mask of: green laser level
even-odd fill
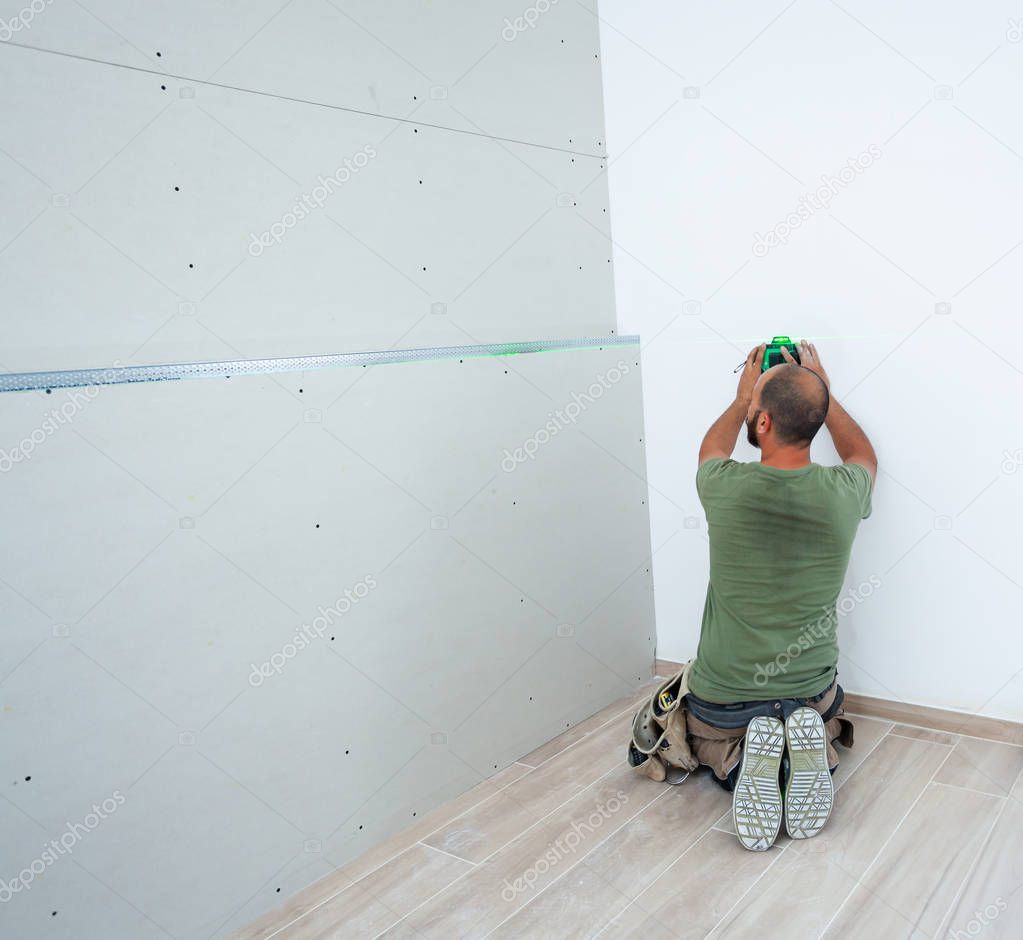
[[[761,371],[765,371],[774,366],[786,362],[782,355],[782,348],[787,348],[796,363],[801,363],[796,343],[787,336],[774,336],[770,343],[766,345]]]

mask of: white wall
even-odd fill
[[[877,578],[881,585],[842,619],[840,678],[851,691],[1023,720],[1023,633],[1019,631],[1023,560],[1017,532],[1023,509],[1023,456],[1020,288],[1023,188],[1023,48],[1015,3],[898,3],[760,2],[701,4],[608,0],[600,4],[619,320],[622,331],[642,333],[659,655],[677,660],[695,652],[707,578],[706,524],[693,485],[699,439],[734,391],[732,369],[751,346],[777,332],[816,340],[838,395],[871,436],[881,461],[872,518],[861,526],[848,578],[850,590]],[[755,254],[754,241],[800,208],[800,198],[864,153],[869,166],[791,232],[788,242]],[[823,434],[813,459],[836,459]],[[736,457],[757,458],[744,442]]]

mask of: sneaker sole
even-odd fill
[[[799,708],[791,714],[785,724],[785,736],[790,760],[791,770],[785,793],[785,816],[786,830],[792,839],[810,839],[822,830],[832,812],[834,793],[833,781],[828,767],[825,729],[820,715],[811,708]]]
[[[757,717],[750,722],[746,732],[741,769],[733,793],[733,818],[738,838],[743,847],[752,851],[766,851],[774,843],[780,828],[783,808],[779,780],[779,771],[785,739],[782,723],[775,718]]]

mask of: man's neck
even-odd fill
[[[787,470],[798,469],[808,466],[811,462],[809,448],[780,447],[769,450],[762,450],[760,462],[764,465]]]

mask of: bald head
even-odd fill
[[[763,377],[759,391],[759,400],[754,407],[770,416],[778,444],[808,446],[826,419],[829,402],[829,393],[823,381],[814,373],[796,364],[786,363],[772,367]]]

